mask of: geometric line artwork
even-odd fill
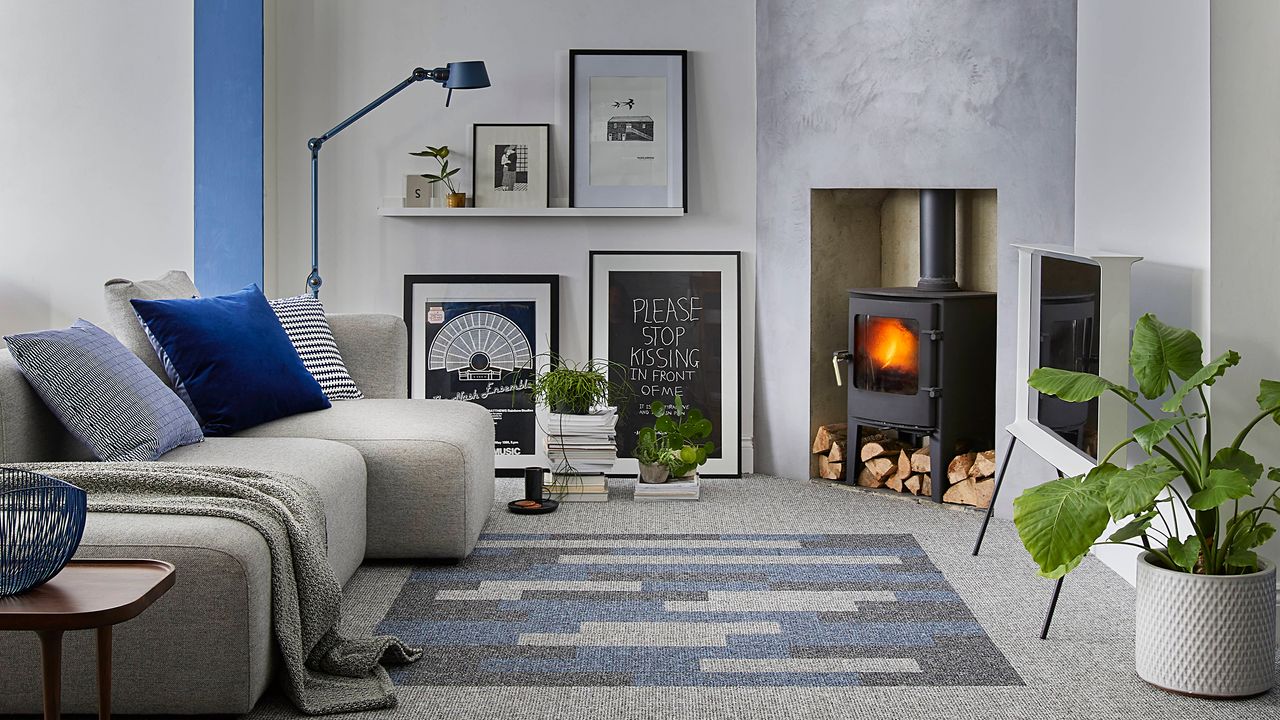
[[[422,661],[391,670],[393,680],[401,686],[812,686],[1019,686],[1024,682],[910,534],[578,534],[485,534],[470,557],[454,566],[426,566],[413,570],[377,631],[426,648]]]

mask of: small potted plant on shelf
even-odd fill
[[[1266,468],[1241,447],[1259,424],[1280,423],[1280,382],[1261,379],[1257,414],[1233,436],[1214,425],[1206,389],[1241,359],[1230,349],[1204,365],[1201,340],[1192,331],[1168,326],[1149,313],[1136,322],[1129,361],[1140,390],[1090,374],[1042,367],[1033,372],[1028,383],[1039,392],[1070,402],[1088,402],[1108,392],[1120,397],[1148,420],[1084,475],[1057,479],[1029,489],[1014,501],[1014,521],[1020,537],[1045,577],[1058,579],[1076,567],[1094,544],[1130,545],[1138,549],[1136,592],[1136,669],[1139,676],[1155,686],[1180,693],[1214,697],[1237,697],[1263,693],[1273,685],[1276,642],[1276,568],[1254,552],[1277,532],[1267,513],[1280,514],[1280,488],[1263,487],[1260,502],[1247,502],[1259,483],[1280,483],[1280,468]],[[1148,459],[1129,469],[1109,461],[1129,444],[1140,447]],[[1139,393],[1148,400],[1167,399],[1154,411],[1139,401]],[[1232,440],[1215,450],[1215,437]],[[1103,539],[1111,522],[1122,524]]]
[[[450,168],[448,160],[451,151],[446,144],[438,147],[428,146],[424,151],[408,153],[412,156],[434,158],[439,165],[439,171],[435,174],[428,173],[420,175],[431,183],[443,183],[448,191],[446,201],[449,208],[461,208],[466,206],[466,193],[457,191],[451,178],[460,172],[460,168]]]
[[[676,394],[670,413],[663,402],[653,402],[651,412],[655,419],[652,427],[641,428],[637,436],[636,457],[641,465],[641,482],[660,483],[670,478],[679,479],[691,477],[701,465],[706,463],[709,456],[715,449],[714,443],[705,440],[712,435],[713,425],[695,408],[686,409],[681,396]],[[655,465],[665,469],[666,473],[659,472],[654,469]]]

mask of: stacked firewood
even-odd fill
[[[892,431],[864,431],[854,451],[862,464],[855,481],[860,487],[885,488],[914,495],[932,496],[932,460],[930,447],[919,447],[900,439]],[[989,505],[994,490],[995,451],[967,452],[957,454],[948,464],[946,476],[948,486],[943,493],[943,501],[985,508]],[[817,459],[819,477],[831,480],[844,480],[855,463],[849,450],[847,424],[822,425],[817,431],[812,450]]]

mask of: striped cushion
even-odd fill
[[[351,377],[340,354],[320,300],[307,295],[273,300],[270,304],[306,368],[316,380],[329,400],[362,399],[363,395]]]
[[[199,425],[183,402],[141,360],[115,338],[87,321],[78,320],[71,328],[5,336],[10,351],[30,384],[69,431],[87,445],[99,459],[109,461],[151,461],[180,446],[199,442],[204,438]]]

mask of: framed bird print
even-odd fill
[[[499,475],[520,475],[528,465],[549,465],[537,441],[539,425],[546,426],[545,410],[535,405],[530,389],[535,373],[550,363],[551,354],[558,350],[558,275],[405,275],[404,280],[404,319],[408,328],[410,398],[459,400],[479,404],[491,413],[495,426],[495,462]]]
[[[569,58],[570,96],[570,207],[646,207],[687,209],[686,133],[687,127],[687,51],[663,50],[573,50]]]

